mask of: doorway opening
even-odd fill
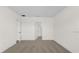
[[[35,32],[36,40],[42,40],[42,27],[41,22],[35,22]]]

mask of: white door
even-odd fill
[[[34,30],[34,24],[33,24],[29,22],[25,22],[27,23],[22,23],[22,40],[35,40],[34,36],[35,37],[34,33],[35,35]]]
[[[22,40],[31,40],[42,39],[42,30],[41,23],[39,22],[29,23],[31,22],[24,22],[26,23],[22,23],[22,33],[21,31],[22,35]]]

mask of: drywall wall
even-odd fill
[[[35,40],[38,34],[35,33],[37,33],[36,30],[36,23],[41,23],[41,26],[40,24],[42,32],[42,36],[43,40],[53,40],[54,39],[53,32],[53,17],[24,17],[22,20],[22,40]],[[39,33],[39,35],[40,35],[40,34]]]
[[[73,7],[67,7],[60,13],[56,16],[54,22],[55,20],[54,27],[55,39],[56,41],[67,49],[71,51],[72,52],[79,52],[79,45],[78,47],[79,43],[79,7],[75,7],[77,6]]]
[[[6,49],[10,47],[16,43],[17,36],[16,23],[16,19],[17,17],[16,13],[15,13],[12,11],[7,7],[0,7],[0,52],[2,52],[6,50]]]

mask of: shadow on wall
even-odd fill
[[[38,40],[42,40],[42,36],[39,36],[35,39]]]

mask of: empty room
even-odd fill
[[[78,47],[79,43],[79,6],[0,6],[0,52],[3,53],[79,53],[79,45]]]

